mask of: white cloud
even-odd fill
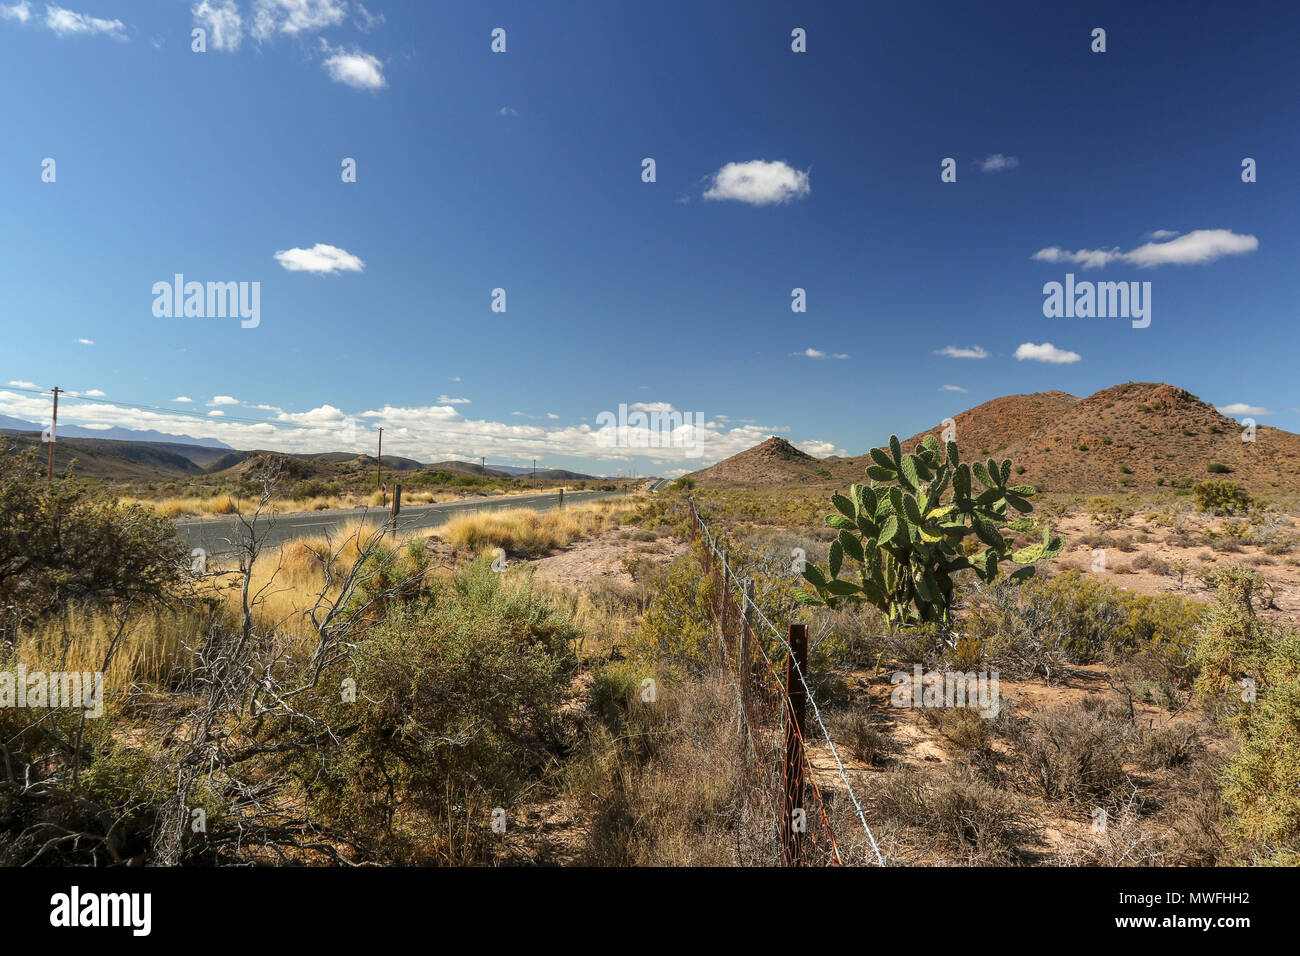
[[[558,420],[560,416],[556,413],[546,412],[546,418],[552,420]]]
[[[355,15],[354,22],[360,31],[368,33],[386,22],[385,14],[373,14],[362,4],[358,2],[354,6]]]
[[[94,398],[99,398],[106,397],[106,393],[98,389],[92,389],[82,393],[83,397]]]
[[[77,343],[84,345],[94,345],[94,341],[87,338],[79,338]]]
[[[796,448],[814,457],[823,458],[831,455],[846,456],[846,452],[831,442],[816,440],[810,440],[801,442],[793,443]]]
[[[1029,360],[1055,364],[1070,364],[1080,360],[1081,356],[1077,353],[1060,349],[1049,343],[1039,345],[1031,343],[1023,343],[1016,349],[1015,356],[1017,360]]]
[[[1079,265],[1085,268],[1098,268],[1123,259],[1123,252],[1117,247],[1107,250],[1085,250],[1069,251],[1054,246],[1041,249],[1031,256],[1032,260],[1053,263],[1067,263]]]
[[[1168,241],[1148,243],[1128,253],[1127,258],[1139,267],[1150,267],[1168,264],[1182,265],[1207,263],[1227,255],[1238,255],[1257,250],[1259,244],[1256,237],[1249,235],[1240,235],[1224,229],[1198,230]]]
[[[496,112],[503,117],[515,117],[519,115],[518,110],[512,107],[507,106],[503,106]]]
[[[233,397],[224,395],[213,396],[213,399],[207,403],[210,406],[221,406],[238,405],[240,401]]]
[[[809,347],[801,352],[790,353],[793,355],[816,359],[824,359],[829,357],[839,360],[845,360],[850,358],[849,354],[839,353],[827,353],[821,350]]]
[[[28,0],[21,0],[21,2],[10,4],[6,4],[0,3],[0,19],[14,20],[21,23],[25,23],[29,21],[31,17],[31,7]]]
[[[1144,238],[1151,240],[1160,240],[1169,239],[1179,235],[1178,231],[1159,229],[1147,234]]]
[[[21,388],[32,389],[37,388],[36,384],[31,382],[18,380],[10,380],[8,383],[9,386]]]
[[[953,358],[974,359],[984,359],[988,357],[988,352],[980,346],[960,347],[950,345],[936,351],[935,354]]]
[[[965,393],[969,390],[962,387],[949,384],[945,384],[941,386],[941,391]]]
[[[995,172],[1016,168],[1019,164],[1019,159],[1015,156],[1006,156],[1000,153],[996,153],[988,156],[983,159],[980,164],[981,171],[986,173]]]
[[[444,395],[440,395],[438,401],[443,404],[468,404],[471,400],[467,398],[454,398]]]
[[[192,403],[193,400],[189,397],[181,395],[171,399],[172,402],[179,403]]]
[[[274,257],[287,271],[303,271],[321,274],[329,274],[342,271],[362,271],[365,263],[358,257],[340,248],[326,244],[318,243],[310,249],[295,248],[275,252]]]
[[[705,199],[734,200],[760,206],[786,202],[810,194],[809,172],[797,170],[785,163],[755,160],[742,163],[728,163],[713,175],[711,184],[704,194]]]
[[[345,18],[347,10],[347,0],[254,0],[252,7],[253,18],[252,35],[260,41],[278,34],[295,35],[317,31],[340,24]]]
[[[1165,239],[1166,230],[1160,230],[1150,235],[1163,241],[1151,241],[1128,252],[1123,252],[1118,248],[1069,251],[1055,246],[1041,249],[1031,256],[1033,260],[1054,263],[1072,263],[1086,268],[1095,268],[1119,262],[1147,268],[1163,265],[1194,265],[1208,263],[1228,255],[1238,255],[1255,251],[1259,245],[1257,238],[1251,235],[1241,235],[1225,229],[1194,230],[1172,239]]]
[[[108,20],[94,17],[49,4],[46,5],[45,25],[59,36],[100,34],[117,39],[126,39],[125,26],[122,21],[116,19]]]
[[[330,55],[325,60],[322,65],[333,81],[358,89],[375,91],[387,87],[387,82],[383,74],[383,63],[376,57],[363,51],[357,50],[346,52],[332,48],[322,41],[322,45]]]
[[[675,411],[674,407],[671,403],[661,402],[637,402],[628,406],[630,411],[635,411],[667,413]]]
[[[138,430],[147,429],[224,441],[236,448],[259,448],[290,452],[359,451],[373,447],[371,426],[384,426],[384,451],[424,461],[486,458],[490,461],[521,461],[537,457],[540,463],[568,457],[593,462],[634,463],[643,473],[656,462],[666,463],[655,473],[664,474],[670,466],[694,471],[760,443],[770,435],[790,432],[788,427],[760,425],[747,418],[727,424],[707,419],[698,427],[692,419],[681,427],[682,446],[660,447],[642,436],[629,434],[630,444],[611,446],[602,442],[602,432],[585,423],[567,425],[553,419],[511,423],[463,418],[453,406],[443,404],[420,407],[386,407],[350,413],[328,404],[302,412],[278,412],[262,422],[229,417],[219,409],[195,412],[117,406],[108,401],[68,395],[60,400],[60,420],[76,424],[93,423]],[[48,417],[49,397],[0,388],[0,413],[38,422]],[[833,443],[815,436],[795,444],[812,455],[843,454]],[[696,448],[703,450],[699,458],[687,453]],[[355,430],[343,426],[366,422]],[[599,471],[588,464],[580,469]]]
[[[244,36],[243,20],[235,0],[201,0],[191,10],[196,25],[205,29],[209,45],[215,51],[231,53],[238,51]]]
[[[1223,406],[1219,406],[1215,409],[1221,414],[1231,417],[1242,416],[1255,416],[1260,417],[1274,414],[1271,410],[1264,407],[1250,405],[1245,403],[1233,403]]]

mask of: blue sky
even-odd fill
[[[1262,423],[1300,430],[1296,391],[1300,146],[1294,74],[1300,15],[1291,4],[897,4],[655,3],[411,3],[339,0],[62,0],[69,5],[0,0],[0,81],[6,91],[0,153],[0,414],[43,421],[49,403],[32,392],[56,384],[81,394],[61,401],[60,420],[217,437],[235,446],[300,450],[373,449],[374,427],[385,426],[385,450],[426,460],[484,455],[491,461],[674,475],[780,434],[815,454],[859,454],[895,430],[905,436],[997,395],[1059,388],[1081,396],[1129,380],[1167,381]],[[1150,326],[1135,329],[1127,318],[1045,318],[1043,284],[1076,280],[1150,283]],[[260,283],[260,320],[155,316],[153,285],[179,272],[189,281]],[[682,448],[626,447],[599,439],[598,417],[623,405],[701,414],[704,425]],[[952,157],[958,180],[941,183],[941,160]],[[792,289],[806,289],[806,313],[792,312]],[[1242,182],[1243,158],[1257,161],[1257,182]],[[206,28],[206,53],[192,52],[194,27]],[[356,159],[356,182],[342,182],[341,162]],[[793,29],[806,30],[806,53],[791,50]],[[1091,52],[1095,27],[1106,30],[1106,52]],[[655,159],[656,182],[642,182],[643,158]],[[495,288],[506,290],[506,311],[491,311]],[[505,29],[505,53],[490,49],[496,27]]]

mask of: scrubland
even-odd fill
[[[10,615],[0,633],[0,668],[103,671],[105,717],[86,720],[78,708],[0,708],[0,863],[228,865],[437,864],[747,865],[773,862],[771,829],[749,810],[752,784],[730,681],[717,666],[705,584],[678,490],[540,514],[521,510],[464,516],[430,533],[394,540],[359,526],[274,549],[247,548],[195,577],[182,549],[167,545],[165,524],[142,509],[93,501],[78,491],[43,499],[38,468],[9,464],[0,479],[0,506],[14,516],[8,554],[43,554],[37,526],[54,512],[79,516],[63,532],[114,556],[112,567],[69,568],[57,548],[2,587]],[[813,693],[879,844],[893,865],[1293,865],[1300,847],[1300,653],[1293,574],[1297,531],[1288,510],[1231,495],[1046,499],[1015,535],[1032,542],[1045,522],[1066,533],[1066,549],[1028,583],[959,581],[952,627],[899,626],[869,606],[801,607],[791,553],[827,560],[826,501],[760,490],[702,491],[699,504],[772,621],[809,623]],[[894,673],[922,669],[998,673],[1002,700],[992,719],[964,709],[893,707]],[[845,862],[871,862],[863,830],[828,752],[810,736],[811,756]],[[274,505],[274,486],[236,505],[247,518]]]

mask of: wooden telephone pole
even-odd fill
[[[54,460],[54,447],[56,436],[58,397],[62,390],[57,386],[52,389],[53,395],[53,404],[52,421],[49,439],[49,448],[46,491],[48,494],[52,480],[53,464]]]
[[[376,489],[382,491],[382,483],[381,479],[382,467],[382,436],[383,428],[379,426],[378,433],[379,431],[378,443]]]

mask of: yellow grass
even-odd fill
[[[105,692],[117,693],[137,682],[161,683],[182,663],[187,662],[191,651],[197,650],[202,639],[202,615],[197,609],[154,610],[133,616],[124,631],[104,676]],[[17,657],[30,669],[59,670],[73,672],[97,672],[103,668],[105,657],[117,632],[118,623],[109,611],[97,609],[70,609],[67,618],[67,657],[63,653],[65,634],[63,622],[53,619],[22,633],[17,646]]]
[[[616,527],[634,510],[617,502],[602,501],[541,513],[525,508],[517,508],[469,514],[458,516],[436,529],[435,534],[452,545],[482,552],[495,548],[505,549],[507,555],[538,556],[569,545],[576,540],[592,536],[608,528]]]

